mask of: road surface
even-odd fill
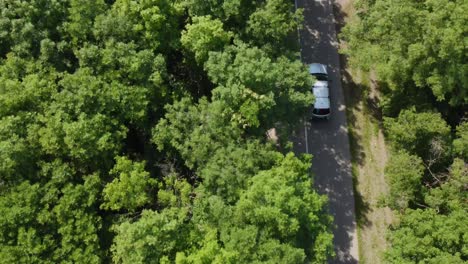
[[[352,178],[351,169],[351,161],[344,98],[341,83],[339,57],[337,50],[338,46],[334,21],[332,0],[296,0],[297,7],[304,9],[304,27],[300,32],[301,56],[304,63],[318,62],[327,65],[331,81],[330,86],[330,95],[332,106],[330,120],[313,120],[300,129],[294,140],[296,152],[301,153],[307,152],[313,154],[312,169],[314,176],[314,184],[320,193],[328,195],[329,199],[329,212],[334,216],[335,226],[334,234],[335,238],[334,243],[337,256],[334,260],[330,260],[329,263],[358,263],[358,251]]]

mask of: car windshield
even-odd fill
[[[315,78],[318,80],[323,81],[327,81],[328,79],[326,74],[314,74]]]

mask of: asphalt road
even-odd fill
[[[312,169],[314,176],[314,183],[319,193],[329,195],[329,211],[334,217],[335,228],[334,232],[335,238],[334,243],[337,257],[328,263],[358,263],[358,246],[356,228],[354,196],[352,183],[351,160],[343,91],[341,84],[339,55],[337,51],[338,45],[336,37],[332,0],[296,0],[297,7],[304,9],[304,27],[300,32],[301,51],[302,61],[306,63],[318,62],[327,65],[330,79],[330,96],[332,107],[330,120],[315,120],[305,123],[303,128],[299,130],[294,140],[296,153],[303,153],[307,152],[313,154]]]

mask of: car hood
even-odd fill
[[[313,93],[316,98],[328,98],[329,96],[329,90],[327,86],[320,87],[320,86],[318,87],[313,87]]]
[[[314,108],[317,109],[330,109],[330,102],[329,98],[320,98],[320,97],[315,99]]]

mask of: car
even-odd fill
[[[315,97],[314,108],[312,112],[312,116],[318,118],[324,118],[329,119],[331,113],[330,109],[331,103],[330,105],[329,90],[329,82],[327,69],[325,65],[318,63],[313,63],[309,65],[309,73],[314,76],[316,80],[312,87],[312,91]]]

